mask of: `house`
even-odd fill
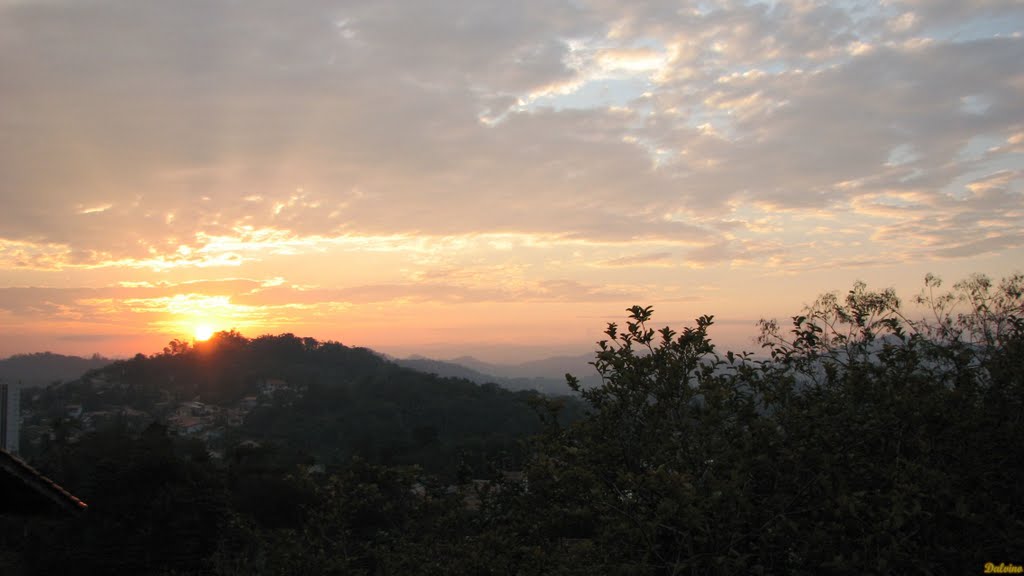
[[[243,425],[246,412],[239,408],[230,408],[226,410],[226,424],[230,427],[239,427]]]
[[[153,421],[153,417],[147,412],[127,407],[120,407],[118,410],[118,415],[126,420],[131,428],[132,427],[142,429],[151,422]]]
[[[56,483],[43,475],[19,458],[5,450],[0,450],[0,515],[15,515],[19,516],[34,515],[73,514],[84,512],[89,506]]]
[[[200,417],[206,415],[211,412],[211,407],[199,401],[189,401],[180,404],[175,411],[177,415],[184,417],[191,416]]]
[[[91,411],[87,412],[82,412],[81,419],[83,425],[83,429],[88,430],[94,430],[102,424],[108,422],[114,418],[114,413],[107,411]]]
[[[276,392],[289,389],[289,385],[287,381],[279,379],[269,379],[269,378],[262,381],[259,386],[259,393],[263,396],[273,396]]]
[[[0,449],[0,574],[16,575],[29,573],[22,559],[22,552],[17,543],[20,533],[28,534],[27,530],[30,521],[28,517],[42,517],[45,523],[60,522],[64,519],[84,513],[88,507],[85,503],[8,451]],[[39,522],[38,518],[31,522]]]
[[[188,435],[197,434],[207,427],[208,422],[200,417],[190,415],[186,416],[177,415],[167,420],[169,425],[180,433]]]
[[[238,408],[246,412],[250,411],[258,405],[258,400],[256,396],[247,396],[238,401]]]

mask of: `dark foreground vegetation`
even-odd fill
[[[34,462],[90,504],[88,512],[72,519],[4,519],[9,573],[105,574],[982,574],[986,563],[1024,564],[1024,297],[1024,276],[994,282],[976,275],[946,292],[930,277],[919,300],[930,314],[922,321],[904,313],[894,293],[855,286],[845,297],[825,296],[786,326],[761,322],[765,358],[717,352],[707,336],[711,316],[680,332],[651,329],[652,309],[634,307],[625,327],[610,325],[593,362],[604,384],[577,391],[587,410],[582,418],[559,417],[564,401],[531,395],[493,400],[502,422],[519,422],[502,402],[533,405],[536,429],[514,431],[523,439],[514,451],[498,440],[482,464],[459,459],[472,449],[445,450],[459,435],[427,417],[399,435],[390,415],[373,424],[402,447],[370,446],[332,453],[311,439],[345,403],[325,395],[299,419],[295,400],[264,420],[277,442],[228,445],[222,459],[211,459],[205,444],[154,424],[137,433],[113,425],[62,444],[59,436]],[[351,398],[361,397],[353,380],[300,360],[324,387],[343,380]],[[167,362],[194,351],[171,350],[147,362]],[[377,387],[394,386],[394,379],[365,377]],[[253,366],[224,371],[225,383]],[[325,440],[343,445],[350,428]],[[433,400],[420,394],[406,412]],[[438,445],[436,452],[414,450],[417,443]],[[484,439],[492,432],[470,427]]]

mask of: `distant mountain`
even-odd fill
[[[25,386],[43,386],[58,381],[74,380],[82,376],[85,372],[105,366],[109,364],[114,360],[96,355],[86,358],[43,352],[37,353],[15,355],[0,361],[0,380],[9,382],[20,383]]]
[[[441,376],[462,378],[478,383],[493,383],[510,390],[536,390],[549,395],[562,395],[572,393],[566,383],[565,374],[569,373],[581,380],[585,386],[597,385],[600,380],[593,366],[589,365],[593,358],[593,353],[579,356],[560,356],[517,364],[496,364],[485,362],[470,356],[464,356],[449,361],[437,360],[418,356],[402,359],[392,359],[395,363],[416,370]]]
[[[449,361],[463,365],[482,372],[504,377],[524,377],[559,378],[564,380],[564,374],[569,373],[581,379],[594,373],[594,367],[589,364],[595,359],[593,351],[585,354],[574,356],[556,356],[543,359],[513,364],[495,364],[482,361],[470,356],[463,356]]]
[[[460,364],[417,356],[406,358],[388,358],[399,365],[422,372],[445,377],[463,378],[479,384],[490,383],[497,383],[498,378],[491,374],[484,373]]]
[[[426,358],[415,358],[393,359],[396,364],[420,372],[447,378],[460,378],[479,384],[495,384],[508,390],[533,390],[552,395],[562,395],[570,392],[563,379],[543,378],[525,378],[503,377],[487,374],[459,364]]]

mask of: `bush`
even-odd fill
[[[592,562],[598,549],[605,571],[628,573],[812,573],[824,568],[838,573],[977,571],[987,562],[1010,558],[1014,543],[1024,542],[1024,526],[1015,520],[1015,510],[1024,509],[1019,446],[1024,445],[1022,276],[1014,276],[997,285],[980,275],[956,285],[951,293],[935,295],[941,283],[930,275],[918,302],[927,305],[930,318],[909,320],[892,290],[873,292],[858,283],[843,299],[828,294],[795,318],[787,334],[773,321],[762,321],[761,342],[770,357],[756,361],[750,354],[718,356],[706,333],[714,319],[706,315],[681,332],[651,329],[652,308],[632,307],[625,332],[610,324],[593,362],[604,384],[583,390],[572,376],[569,381],[591,407],[591,416],[567,429],[552,428],[538,444],[529,469],[531,521],[546,527],[552,565]],[[593,545],[572,561],[563,558],[576,548],[557,544],[582,541]]]

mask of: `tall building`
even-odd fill
[[[19,452],[20,397],[18,387],[13,383],[0,382],[0,448],[15,454]]]

